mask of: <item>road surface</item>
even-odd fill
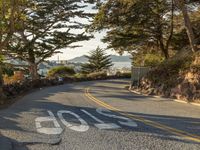
[[[107,80],[105,81],[97,81],[69,84],[42,89],[36,92],[26,95],[17,102],[7,109],[0,111],[0,133],[12,142],[12,146],[14,150],[100,150],[200,150],[200,107],[187,104],[178,103],[165,98],[154,98],[135,94],[128,91],[123,87],[128,85],[129,80]]]

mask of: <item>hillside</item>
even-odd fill
[[[112,61],[113,62],[131,62],[130,56],[122,56],[112,55],[110,56]],[[81,57],[76,57],[67,61],[71,62],[86,63],[87,62],[87,58],[84,56],[79,56]]]
[[[188,55],[190,51],[185,50],[180,53],[179,57],[176,56],[167,61],[164,62],[155,68],[151,69],[151,71],[141,80],[139,88],[141,92],[146,94],[153,95],[157,95],[188,101],[193,101],[200,103],[200,52],[195,52],[197,53]]]

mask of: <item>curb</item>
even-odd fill
[[[199,106],[200,108],[200,104],[198,103],[191,102],[187,102],[182,100],[176,99],[171,99],[172,101],[180,103],[188,104],[196,106]],[[155,98],[164,98],[161,96],[157,96],[145,94],[142,93],[134,90],[128,89],[128,91],[129,91],[136,94],[140,95],[147,96]],[[169,97],[168,99],[170,99]]]

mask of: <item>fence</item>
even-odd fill
[[[131,86],[135,85],[133,86],[139,86],[140,79],[143,77],[149,72],[151,68],[149,67],[132,67],[131,83]]]

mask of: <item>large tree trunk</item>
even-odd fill
[[[184,0],[176,0],[176,4],[177,3],[179,8],[181,9],[184,19],[185,26],[189,40],[190,44],[191,47],[193,52],[196,52],[197,50],[197,46],[195,42],[195,38],[191,23],[188,13],[187,7],[186,6]]]
[[[164,55],[164,56],[166,60],[169,59],[169,52],[168,48],[166,48],[164,44],[162,39],[159,39],[159,45],[160,49]]]
[[[37,71],[38,71],[37,64],[32,63],[31,65],[30,63],[30,72],[32,80],[38,80],[39,79],[39,75]]]

